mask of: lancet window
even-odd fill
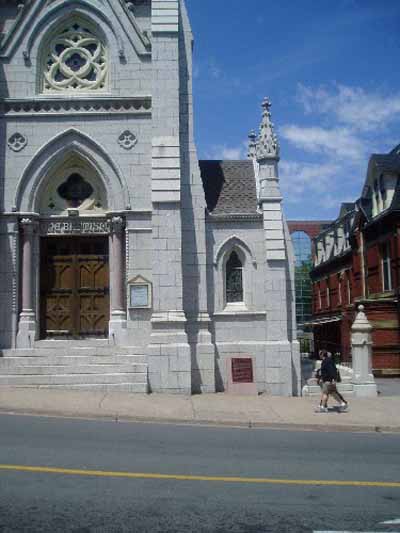
[[[236,251],[232,251],[228,260],[226,264],[226,282],[225,286],[226,290],[226,303],[234,303],[243,302],[243,266],[238,255]]]

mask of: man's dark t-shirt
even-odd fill
[[[337,370],[334,362],[332,358],[331,357],[327,357],[322,360],[321,365],[321,378],[323,382],[332,381],[337,379]]]

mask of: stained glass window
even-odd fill
[[[236,252],[232,251],[230,255],[229,259],[226,264],[226,302],[229,303],[243,302],[243,266]]]

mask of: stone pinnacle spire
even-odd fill
[[[262,103],[263,113],[259,136],[256,151],[256,156],[258,161],[265,159],[279,159],[279,154],[280,150],[279,143],[274,131],[274,125],[271,120],[271,112],[270,114],[271,103],[269,99],[265,98]]]

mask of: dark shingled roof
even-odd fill
[[[398,146],[388,154],[373,154],[371,157],[370,162],[377,168],[381,171],[385,172],[396,172],[396,173],[400,172],[400,155],[399,146]]]
[[[237,161],[201,160],[199,162],[208,211],[214,214],[253,214],[257,213],[257,202],[256,187],[253,163],[249,160]]]

